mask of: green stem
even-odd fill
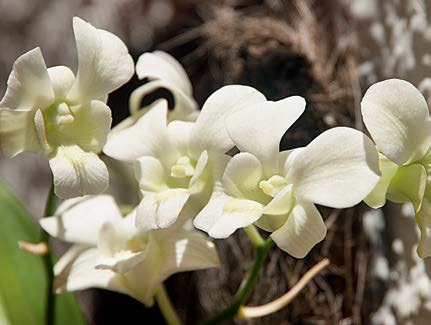
[[[259,233],[257,229],[254,225],[250,225],[242,229],[246,232],[246,233],[250,240],[253,244],[256,248],[257,247],[264,244],[264,240]]]
[[[165,286],[162,284],[158,290],[155,295],[156,300],[160,310],[165,320],[168,325],[180,325],[182,324],[178,315],[168,296]]]
[[[47,273],[47,286],[46,297],[47,295],[46,308],[45,313],[46,325],[54,325],[55,296],[53,290],[53,282],[54,278],[52,253],[50,251],[43,256],[45,266]],[[54,187],[52,184],[47,200],[45,210],[45,217],[54,215],[56,206],[56,196],[54,192]],[[41,238],[41,242],[45,242],[49,245],[49,234],[42,229]]]
[[[217,314],[203,322],[199,325],[211,325],[218,324],[222,322],[235,316],[237,313],[241,305],[243,305],[249,297],[255,284],[261,269],[270,249],[274,245],[273,239],[269,238],[256,246],[256,255],[254,259],[253,263],[246,280],[245,281],[235,296],[233,303],[223,310]]]

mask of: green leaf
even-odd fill
[[[0,181],[0,312],[0,324],[13,325],[41,325],[45,324],[46,289],[48,282],[47,272],[42,257],[36,256],[20,249],[17,244],[19,240],[36,243],[40,240],[41,230],[31,216],[4,184]],[[55,324],[81,325],[85,324],[77,302],[73,294],[56,295],[55,314]]]

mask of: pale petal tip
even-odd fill
[[[77,25],[82,24],[86,24],[87,22],[81,18],[77,16],[74,16],[72,20],[74,29]]]

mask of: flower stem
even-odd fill
[[[272,239],[268,237],[267,241],[262,239],[262,242],[256,245],[256,255],[253,262],[252,266],[247,277],[245,281],[235,296],[233,303],[223,310],[217,314],[212,317],[201,323],[201,325],[211,325],[218,324],[222,322],[235,316],[240,308],[246,301],[249,297],[255,284],[261,269],[270,249],[274,243]]]
[[[155,294],[155,298],[159,307],[160,310],[165,320],[168,325],[180,325],[182,324],[180,319],[174,307],[171,302],[166,290],[165,286],[162,284]]]
[[[45,267],[47,272],[46,307],[45,313],[46,325],[54,325],[55,298],[53,290],[53,284],[54,278],[52,253],[48,251],[48,253],[43,256]],[[56,196],[54,192],[54,187],[52,183],[48,196],[45,208],[45,212],[44,217],[51,216],[55,213],[56,203]],[[41,238],[41,242],[48,244],[49,240],[49,234],[42,229]]]
[[[243,228],[246,233],[248,237],[255,247],[257,247],[264,244],[264,240],[263,239],[254,225],[250,225],[244,228]]]

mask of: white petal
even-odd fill
[[[214,238],[227,238],[238,229],[248,226],[252,224],[261,217],[263,206],[259,203],[254,201],[234,198],[219,193],[215,193],[208,203],[197,216],[194,220],[195,227],[204,231]]]
[[[191,122],[179,121],[173,121],[168,124],[167,129],[170,140],[181,155],[190,155],[190,144],[194,129],[195,123]]]
[[[178,189],[171,189],[158,193],[150,193],[145,195],[138,207],[136,219],[136,224],[139,229],[143,231],[146,231],[154,229],[166,228],[172,225],[177,220],[179,215],[190,195],[189,191],[186,189],[176,188]]]
[[[144,156],[139,158],[136,162],[135,167],[135,171],[136,179],[139,183],[140,189],[146,192],[159,192],[164,191],[169,189],[168,185],[167,185],[165,180],[166,172],[164,168],[162,163],[156,158],[149,156]]]
[[[110,108],[100,100],[93,100],[88,105],[80,106],[74,109],[73,114],[75,119],[73,123],[61,126],[58,136],[58,143],[71,143],[79,145],[83,150],[97,153],[101,151],[107,140],[108,134],[110,130],[112,120]]]
[[[314,203],[336,208],[345,208],[355,205],[365,198],[372,190],[380,179],[380,173],[378,163],[378,154],[371,140],[361,132],[350,128],[342,127],[337,127],[324,132],[298,153],[287,176],[288,183],[293,183],[295,196]]]
[[[288,129],[299,117],[304,111],[306,103],[302,97],[296,96],[292,96],[276,102],[262,102],[247,108],[230,116],[227,122],[227,128],[229,135],[235,144],[241,151],[248,152],[256,156],[267,165],[273,164],[273,160],[279,151],[279,147],[281,139],[284,134]]]
[[[170,150],[166,146],[168,142],[168,137],[166,127],[167,101],[161,101],[148,112],[141,117],[134,125],[126,129],[114,133],[109,136],[106,144],[103,149],[104,153],[113,158],[125,161],[133,161],[141,156],[148,155],[152,155],[157,156],[157,153],[165,150],[167,154]]]
[[[379,167],[381,171],[382,175],[379,181],[375,187],[372,191],[364,200],[366,204],[373,208],[379,208],[385,205],[386,201],[387,192],[391,181],[397,170],[400,167],[394,163],[386,157],[380,154],[379,155]]]
[[[191,121],[195,121],[199,112],[197,102],[190,96],[185,94],[181,90],[162,80],[151,80],[133,91],[129,99],[129,108],[132,115],[139,114],[141,109],[147,109],[141,107],[141,103],[146,96],[161,88],[168,90],[172,94],[174,101],[174,107],[168,111],[168,121],[178,120]]]
[[[275,215],[281,215],[288,214],[292,208],[295,203],[295,199],[292,192],[293,187],[291,183],[282,189],[267,205],[263,211],[264,214]]]
[[[54,100],[54,93],[42,54],[39,48],[35,48],[19,57],[15,62],[11,73],[8,80],[8,87],[5,95],[0,103],[0,107],[4,108],[30,110],[33,109],[46,109]]]
[[[96,196],[91,196],[67,200],[57,209],[55,216],[43,218],[39,221],[42,228],[52,236],[61,239],[65,241],[96,246],[98,240],[99,232],[103,224],[107,222],[118,222],[122,220],[121,213],[116,203],[112,197],[108,195],[100,195]]]
[[[259,189],[259,183],[262,179],[262,167],[260,161],[250,153],[242,152],[233,157],[228,163],[223,175],[223,188],[225,193],[233,197],[244,199],[254,199],[266,195]]]
[[[125,274],[132,269],[145,260],[147,254],[147,250],[142,250],[138,249],[134,251],[127,249],[127,242],[135,240],[135,235],[137,234],[136,227],[134,233],[129,233],[125,232],[122,226],[122,222],[111,223],[107,222],[100,228],[98,245],[99,249],[103,254],[103,257],[99,259],[97,267],[99,269],[109,269],[117,273]],[[143,240],[143,238],[139,238],[138,240]]]
[[[34,124],[39,144],[40,148],[41,148],[43,153],[47,156],[51,153],[53,149],[51,145],[48,142],[46,129],[45,125],[45,121],[42,113],[39,109],[35,112],[34,117]]]
[[[206,166],[207,166],[209,157],[207,151],[203,151],[198,159],[198,160],[195,167],[195,171],[190,181],[189,185],[189,189],[195,188],[199,188],[200,187],[197,183],[204,177],[204,173]],[[201,184],[204,186],[208,186],[208,184]]]
[[[296,258],[301,258],[305,257],[315,244],[323,240],[326,235],[326,227],[318,210],[312,203],[301,202],[297,202],[284,225],[280,228],[271,234],[271,237],[280,248]]]
[[[75,36],[78,55],[78,70],[76,80],[68,96],[70,100],[81,103],[92,100],[104,98],[111,92],[124,84],[133,76],[134,70],[134,64],[126,46],[118,37],[111,33],[94,27],[90,24],[77,17],[73,17],[73,27]]]
[[[74,246],[59,260],[55,268],[56,277],[54,283],[54,287],[57,293],[60,293],[66,291],[73,291],[82,290],[90,288],[98,288],[107,289],[123,293],[129,294],[129,290],[127,288],[123,277],[109,270],[100,270],[95,268],[100,257],[99,251],[95,248],[88,248],[80,246]]]
[[[265,96],[255,89],[251,87],[238,85],[229,85],[219,89],[208,98],[204,104],[201,112],[196,122],[196,146],[203,149],[208,149],[213,148],[221,152],[225,152],[232,148],[234,145],[227,132],[225,126],[228,116],[240,110],[256,103],[262,102],[266,100]]]
[[[263,214],[261,218],[255,222],[255,225],[264,230],[269,232],[273,232],[280,228],[286,221],[289,215],[295,204],[295,198],[293,194],[293,187],[291,183],[282,189],[265,207],[263,210]]]
[[[196,230],[188,231],[179,229],[174,232],[168,233],[160,232],[155,234],[160,242],[160,248],[165,254],[165,260],[160,270],[162,278],[166,278],[175,273],[209,268],[214,267],[218,267],[220,264],[215,246],[213,243]]]
[[[0,109],[0,146],[2,154],[7,157],[12,157],[24,151],[39,151],[40,147],[34,124],[34,111],[13,110],[5,108],[6,109]]]
[[[422,158],[428,150],[430,141],[431,131],[428,108],[426,101],[422,94],[411,84],[407,81],[395,79],[391,79],[374,84],[368,89],[361,102],[361,106],[364,122],[367,128],[380,151],[391,160],[400,165]]]
[[[91,194],[98,194],[103,192],[107,187],[109,183],[109,177],[107,167],[94,152],[86,152],[75,145],[70,146],[58,147],[54,156],[49,161],[54,178],[55,192],[59,197],[64,199]]]
[[[129,294],[133,297],[144,303],[147,307],[152,306],[154,301],[153,297],[160,285],[165,279],[161,274],[160,270],[164,261],[164,255],[168,252],[161,251],[158,240],[157,241],[150,235],[147,247],[146,248],[147,251],[144,260],[124,275],[129,284],[130,292]]]
[[[192,85],[184,69],[177,60],[166,52],[158,51],[151,52],[153,53],[148,52],[141,55],[138,60],[136,66],[136,72],[139,78],[140,79],[149,78],[160,79],[166,83],[170,84],[173,87],[177,87],[181,89],[181,91],[188,95],[192,96]]]
[[[57,66],[48,68],[48,71],[56,99],[65,99],[71,88],[75,80],[75,77],[72,71],[68,67],[64,66]]]

